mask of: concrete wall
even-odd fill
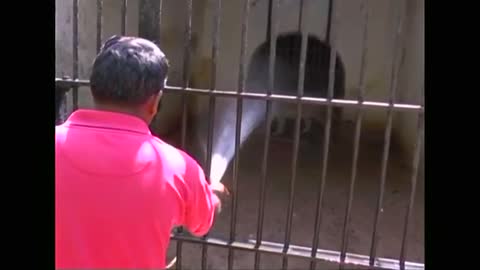
[[[73,38],[72,34],[73,24],[73,1],[56,0],[55,27],[55,32],[56,36],[55,40],[56,48],[55,52],[56,60],[55,72],[57,77],[61,77],[65,75],[72,77],[73,71]],[[80,79],[89,79],[92,64],[96,54],[96,1],[79,0],[78,25],[79,42],[78,51],[79,66],[78,69]],[[103,10],[104,14],[103,25],[102,42],[111,36],[121,32],[121,1],[113,0],[105,0]],[[126,33],[130,35],[138,35],[138,0],[128,0]],[[84,87],[79,89],[79,106],[87,108],[92,106],[91,96],[88,88]],[[71,106],[71,92],[70,92],[68,105]]]
[[[387,101],[386,93],[390,83],[390,73],[392,61],[392,32],[394,25],[392,13],[393,9],[391,5],[392,1],[371,0],[368,7],[370,11],[368,43],[367,78],[367,85],[366,98],[375,101]],[[337,49],[345,65],[347,77],[346,82],[347,89],[346,98],[356,98],[359,78],[360,64],[362,49],[360,45],[362,30],[363,18],[360,9],[360,1],[339,0],[337,6],[338,17],[337,34]],[[222,20],[220,53],[217,71],[217,88],[223,90],[235,90],[238,83],[238,73],[240,56],[241,28],[243,6],[243,1],[232,1],[223,6],[221,20]],[[268,9],[268,0],[254,1],[251,7],[247,45],[247,61],[249,62],[253,53],[265,40]],[[212,29],[213,8],[211,4],[207,8],[203,28],[207,36],[202,39],[200,53],[202,60],[195,82],[199,83],[199,87],[208,87],[208,80],[204,79],[209,76],[208,70],[212,44],[210,36]],[[314,0],[306,13],[309,32],[324,41],[326,32],[328,7],[328,0]],[[299,1],[285,0],[281,1],[279,30],[280,34],[299,30]],[[367,114],[367,120],[374,122],[383,122],[384,115],[377,110]],[[353,119],[353,115],[347,113],[347,118]]]
[[[393,50],[393,33],[396,21],[395,12],[399,11],[404,1],[369,0],[370,16],[368,26],[368,48],[366,78],[366,99],[376,101],[387,101],[390,84]],[[407,0],[407,18],[404,37],[406,49],[399,80],[398,97],[401,102],[415,102],[423,79],[424,34],[423,29],[423,1]],[[361,40],[363,19],[360,9],[361,1],[337,0],[338,21],[337,30],[337,48],[346,68],[346,98],[353,99],[357,97],[361,55]],[[243,1],[234,0],[222,3],[219,60],[217,70],[217,89],[235,91],[238,84],[238,72],[240,52]],[[190,78],[192,87],[205,88],[210,87],[213,16],[216,0],[194,0],[193,5],[194,13],[192,25],[192,72]],[[185,1],[163,1],[161,20],[161,46],[169,58],[172,67],[169,77],[169,85],[182,86],[185,23],[187,14]],[[72,1],[56,0],[56,76],[72,75]],[[95,55],[96,40],[96,1],[81,0],[79,10],[79,68],[80,78],[88,78],[92,61]],[[247,45],[247,64],[255,50],[265,41],[268,0],[252,0]],[[328,0],[313,0],[307,13],[309,32],[323,40],[326,32]],[[104,0],[104,31],[102,40],[120,32],[121,1]],[[282,0],[280,12],[280,33],[297,31],[299,26],[299,1],[291,0]],[[410,113],[395,117],[395,135],[406,149],[411,149],[415,136],[415,118]],[[164,122],[160,125],[164,131],[168,131],[171,126],[178,121],[179,96],[167,95],[160,115]],[[127,18],[127,35],[138,35],[138,12],[139,0],[129,0]],[[366,114],[366,123],[384,129],[385,110],[373,109]],[[82,89],[80,97],[81,107],[88,107],[92,104],[87,89]],[[206,109],[206,99],[196,99],[197,111]],[[345,115],[346,119],[354,119],[353,110],[348,110]]]
[[[185,38],[185,25],[187,17],[186,1],[163,1],[160,26],[161,47],[171,61],[168,84],[175,86],[183,86],[183,61]],[[73,50],[72,23],[73,6],[72,1],[56,0],[56,17],[55,21],[56,41],[56,76],[61,77],[65,75],[72,76],[72,54]],[[89,79],[91,66],[96,53],[96,1],[90,0],[79,0],[79,79]],[[180,115],[181,99],[179,95],[165,93],[163,98],[162,107],[153,125],[162,135],[170,132],[178,123]],[[113,35],[121,33],[121,0],[104,0],[103,13],[103,25],[102,42]],[[197,43],[203,31],[202,26],[206,1],[199,0],[193,3],[194,12],[192,22],[192,56],[198,55],[197,50]],[[139,0],[128,0],[126,35],[138,35]],[[87,86],[79,89],[79,107],[88,108],[92,106],[92,99]],[[71,110],[72,98],[69,94],[69,110]],[[193,56],[192,63],[196,60]]]

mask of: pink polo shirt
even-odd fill
[[[76,110],[64,124],[56,127],[55,166],[55,208],[56,268],[71,269],[112,269],[161,269],[165,267],[166,254],[171,230],[174,226],[184,225],[193,235],[203,235],[211,228],[214,216],[214,210],[217,203],[200,167],[190,156],[157,138],[152,136],[146,123],[136,117],[124,114],[92,110]]]

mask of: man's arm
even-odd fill
[[[204,235],[209,231],[212,226],[216,210],[220,207],[220,201],[216,194],[212,191],[212,186],[206,181],[204,172],[197,162],[184,153],[184,157],[186,164],[186,168],[184,176],[184,181],[187,187],[188,193],[185,199],[185,208],[183,224],[193,235],[198,236]],[[213,189],[219,189],[216,185]]]

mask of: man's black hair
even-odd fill
[[[145,39],[133,37],[113,36],[105,42],[95,60],[90,78],[91,89],[94,99],[99,102],[108,103],[130,105],[134,106],[143,104],[151,97],[159,93],[165,86],[169,66],[168,61],[163,52],[153,43]]]

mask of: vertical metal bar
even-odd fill
[[[162,14],[163,0],[159,0],[158,16],[156,13],[155,17],[158,18],[158,46],[161,46],[161,23]]]
[[[230,228],[230,242],[235,241],[238,195],[238,185],[239,163],[240,157],[239,153],[241,129],[241,125],[243,106],[243,100],[241,97],[237,97],[237,106],[235,130],[235,151],[233,169],[233,176],[232,180],[234,188],[231,217]],[[245,72],[246,74],[246,58],[248,26],[248,21],[250,9],[250,0],[244,0],[241,38],[241,42],[240,57],[239,70],[238,87],[237,92],[240,93],[244,92],[246,79]],[[234,250],[229,246],[228,259],[228,269],[233,269]]]
[[[258,209],[259,209],[257,223],[256,248],[260,247],[263,237],[263,229],[265,205],[266,189],[267,175],[268,155],[270,142],[272,119],[272,100],[266,100],[266,125],[262,163],[261,168],[261,172],[260,195]],[[277,16],[280,5],[280,0],[271,0],[269,8],[272,8],[269,12],[269,27],[267,39],[269,43],[269,64],[268,83],[267,94],[271,95],[273,91],[275,78],[275,67],[278,26],[278,16]],[[260,269],[260,261],[261,253],[256,249],[254,262],[254,269]]]
[[[175,265],[175,269],[177,270],[181,270],[182,268],[182,253],[183,241],[181,240],[177,240],[176,251],[176,256],[177,260]]]
[[[266,37],[267,43],[271,41],[270,39],[271,37],[271,31],[272,25],[271,27],[272,22],[271,17],[272,19],[272,9],[273,1],[275,0],[268,0],[267,20]]]
[[[78,44],[79,40],[78,35],[78,16],[79,11],[78,0],[73,0],[73,18],[72,23],[73,27],[72,31],[73,41],[73,53],[72,51],[73,59],[73,80],[77,80],[79,75],[78,68],[79,63],[78,62]],[[73,111],[77,110],[78,108],[78,86],[74,86],[72,89],[73,101]]]
[[[327,171],[330,141],[332,110],[331,104],[327,105],[326,123],[324,133],[323,151],[321,180],[317,195],[317,200],[314,230],[314,235],[312,245],[311,256],[316,257],[318,246],[319,234],[321,222],[321,217],[323,205],[324,193]],[[330,0],[329,7],[327,35],[330,45],[329,69],[328,84],[328,100],[331,101],[333,97],[333,93],[335,80],[336,50],[336,29],[337,21],[335,1]],[[310,263],[310,269],[315,269],[316,265],[316,260],[312,260]]]
[[[102,24],[103,4],[103,0],[97,0],[97,21],[96,28],[97,26],[96,39],[96,52],[99,53],[102,43]]]
[[[418,174],[420,159],[421,149],[423,145],[424,131],[424,112],[422,111],[418,114],[417,135],[413,160],[412,165],[412,169],[413,167],[411,182],[411,189],[409,198],[409,202],[406,214],[400,256],[400,269],[404,270],[407,250],[408,241],[407,237],[409,231],[410,223],[416,190]],[[424,105],[423,102],[423,89],[422,92],[422,106]]]
[[[122,0],[121,13],[121,34],[124,35],[126,34],[127,15],[127,7],[128,3],[127,0]]]
[[[294,205],[296,176],[297,172],[298,152],[300,141],[300,133],[302,109],[302,102],[297,98],[297,104],[294,139],[293,150],[292,165],[290,187],[289,201],[285,234],[283,252],[286,253],[289,248],[291,238],[292,220]],[[297,97],[300,98],[304,96],[304,87],[305,69],[307,54],[308,36],[309,34],[307,26],[307,21],[304,16],[308,8],[309,0],[301,0],[301,14],[303,15],[301,19],[301,33],[302,35],[300,53],[297,92]],[[288,257],[283,255],[282,265],[282,269],[288,269]]]
[[[214,16],[213,23],[213,30],[212,41],[213,39],[212,48],[212,57],[211,70],[212,72],[211,77],[210,90],[214,91],[216,87],[216,83],[217,63],[219,52],[220,40],[221,4],[222,0],[217,0],[217,3]],[[215,112],[215,104],[216,98],[212,95],[209,99],[209,119],[207,139],[207,155],[206,170],[208,174],[210,174],[211,166],[212,155],[213,139],[214,128]],[[210,178],[210,175],[207,177]]]
[[[394,42],[392,67],[391,71],[392,77],[390,88],[390,92],[389,101],[390,105],[387,111],[387,120],[384,141],[385,139],[383,156],[382,158],[381,173],[379,189],[379,194],[377,200],[377,206],[375,214],[372,238],[370,252],[370,261],[369,259],[370,266],[373,266],[375,262],[378,242],[379,238],[378,229],[381,214],[383,211],[383,200],[385,187],[387,168],[389,156],[392,126],[393,120],[393,109],[397,87],[397,82],[400,64],[399,63],[401,58],[400,53],[402,50],[398,47],[402,41],[400,38],[403,26],[404,16],[400,15],[398,22],[396,31],[394,33]]]
[[[353,159],[352,166],[351,179],[348,196],[348,200],[347,204],[343,230],[340,261],[340,269],[343,269],[344,264],[348,247],[350,218],[357,172],[360,140],[364,108],[360,107],[357,112],[354,138]],[[358,99],[361,105],[364,101],[365,87],[365,80],[368,48],[367,44],[368,32],[369,6],[369,0],[363,0],[361,4],[361,9],[363,13],[364,21],[363,27],[362,52],[360,71],[359,92]]]
[[[302,7],[303,5],[304,0],[300,0],[299,5],[299,9],[298,26],[298,32],[301,32],[302,27],[303,11]],[[291,47],[290,45],[289,47]]]
[[[330,41],[332,28],[332,22],[333,10],[334,0],[329,0],[328,12],[326,30],[326,40],[329,41]]]
[[[217,59],[218,59],[220,40],[220,34],[221,4],[222,0],[217,0],[216,8],[213,20],[212,47],[211,79],[210,84],[210,90],[214,92],[216,85]],[[209,98],[209,111],[208,115],[209,119],[208,125],[207,144],[207,152],[206,163],[207,179],[210,179],[211,165],[212,156],[213,140],[214,127],[215,115],[215,109],[216,97],[212,95]],[[206,269],[206,259],[208,247],[207,244],[202,244],[202,269]]]
[[[188,87],[189,83],[190,71],[190,59],[192,28],[192,17],[193,7],[192,0],[186,0],[187,4],[187,14],[188,12],[185,31],[184,58],[183,69],[183,82],[184,92]],[[187,113],[187,102],[186,97],[187,99],[186,93],[182,93],[182,123],[181,142],[181,146],[184,150],[186,145]]]
[[[187,111],[187,97],[185,92],[189,85],[190,63],[190,53],[192,29],[192,21],[193,5],[192,0],[186,0],[187,6],[187,18],[185,26],[185,40],[184,49],[183,76],[183,83],[182,104],[182,117],[181,140],[181,148],[185,149],[186,145]],[[182,269],[182,254],[183,241],[179,240],[177,243],[177,262],[176,267],[180,270]],[[206,265],[206,250],[207,252],[205,245],[202,251],[202,269],[205,269]],[[179,227],[177,233],[183,233],[183,228]]]

